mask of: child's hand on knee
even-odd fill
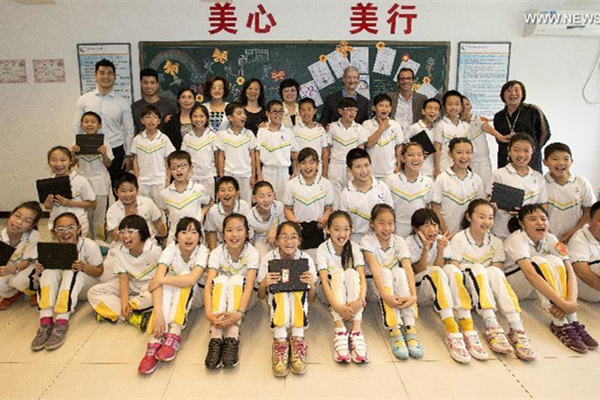
[[[354,312],[352,308],[347,304],[340,304],[333,306],[332,304],[332,309],[338,313],[344,321],[345,320],[349,320],[353,318],[354,314]]]
[[[166,333],[166,323],[163,315],[158,315],[163,313],[155,313],[152,325],[152,331],[151,333],[153,334],[154,338],[159,339],[163,337],[164,333]]]

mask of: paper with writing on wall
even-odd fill
[[[314,80],[309,82],[305,83],[300,86],[300,98],[304,98],[308,97],[314,100],[317,107],[323,104],[323,101],[318,88]]]
[[[413,60],[409,59],[409,60],[401,62],[395,75],[394,76],[393,80],[396,81],[399,73],[401,69],[405,68],[409,68],[413,70],[415,77],[420,67],[420,63],[417,62]]]
[[[360,74],[369,74],[369,47],[355,47],[350,54],[351,65],[357,68]]]
[[[34,79],[35,83],[57,83],[66,82],[64,59],[35,59],[31,62],[33,63]]]
[[[370,76],[367,74],[363,75],[360,75],[359,78],[360,80],[356,90],[361,95],[365,97],[370,100]]]
[[[423,83],[417,92],[426,96],[429,98],[431,98],[435,97],[438,93],[438,91],[434,86],[429,83]]]
[[[26,61],[23,59],[18,59],[16,60],[0,60],[0,83],[27,83]]]
[[[388,76],[391,75],[393,66],[397,51],[394,49],[387,47],[385,47],[379,50],[378,50],[373,68],[373,72]]]
[[[335,79],[328,66],[326,62],[318,61],[307,67],[313,79],[317,86],[320,90],[325,88],[335,82]]]
[[[340,52],[334,50],[327,55],[327,61],[334,73],[336,78],[339,79],[343,77],[344,71],[350,64],[349,60]]]

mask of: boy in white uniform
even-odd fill
[[[575,175],[570,172],[570,167],[572,163],[572,154],[568,145],[561,143],[553,143],[544,148],[544,164],[550,171],[544,176],[548,197],[548,211],[551,233],[558,237],[559,241],[568,242],[572,235],[589,221],[589,209],[596,199],[592,186],[584,177]]]
[[[331,123],[329,128],[330,158],[327,169],[323,168],[323,176],[328,177],[334,189],[334,199],[336,204],[340,194],[349,181],[346,163],[346,155],[351,149],[359,147],[364,149],[366,143],[369,135],[365,129],[354,121],[358,110],[356,101],[352,98],[342,98],[338,104],[338,111],[341,117],[338,121]]]
[[[105,218],[111,181],[108,170],[114,157],[111,148],[105,138],[104,143],[97,149],[99,154],[87,154],[78,156],[78,172],[90,182],[96,196],[96,209],[88,211],[88,220],[91,230],[91,237],[95,240],[101,237],[106,238],[104,230]],[[85,134],[97,134],[102,126],[100,116],[94,112],[88,111],[82,115],[81,122],[81,127]],[[71,148],[72,152],[77,153],[81,150],[75,143]]]
[[[434,129],[436,122],[440,116],[441,104],[438,99],[432,98],[424,102],[421,112],[423,116],[420,120],[406,129],[405,136],[410,141],[412,137],[424,131],[432,142],[438,154],[441,150],[441,139]],[[425,160],[421,172],[424,175],[434,179],[434,158],[437,156],[430,154],[425,154]]]
[[[347,157],[347,165],[350,170],[353,177],[346,187],[342,192],[340,196],[340,209],[348,212],[351,216],[353,229],[351,238],[354,242],[359,243],[364,235],[370,232],[369,222],[370,222],[372,208],[377,204],[383,203],[393,207],[392,197],[388,186],[371,175],[371,160],[369,155],[365,149],[357,148],[349,151]]]
[[[469,125],[459,118],[462,106],[462,96],[458,91],[450,90],[444,94],[442,104],[443,104],[445,116],[437,124],[434,129],[434,136],[440,139],[441,143],[441,150],[434,154],[434,175],[435,177],[452,165],[452,161],[448,152],[448,145],[451,139],[458,137],[467,137],[469,133]]]
[[[386,94],[378,94],[373,101],[373,110],[376,116],[364,122],[363,126],[367,131],[369,135],[366,145],[367,150],[373,162],[372,168],[372,172],[375,178],[380,179],[384,179],[389,175],[400,171],[400,153],[402,146],[406,141],[401,125],[396,121],[389,118],[391,111],[391,98]]]
[[[256,175],[256,159],[255,155],[256,145],[256,141],[253,133],[245,128],[246,116],[244,106],[238,103],[229,103],[225,109],[225,112],[230,123],[230,127],[218,133],[218,137],[216,141],[217,153],[217,168],[218,176],[222,177],[226,175],[235,178],[239,186],[240,198],[249,203],[251,200],[251,188],[254,184]]]
[[[299,112],[301,120],[297,119],[296,123],[292,129],[297,142],[299,151],[307,147],[313,148],[321,157],[320,171],[323,171],[323,163],[327,164],[329,160],[329,137],[322,125],[316,123],[314,120],[317,110],[316,104],[313,99],[307,97],[299,101]]]
[[[212,204],[210,196],[202,184],[195,182],[190,179],[193,169],[190,154],[182,150],[171,153],[167,159],[167,163],[173,177],[173,182],[161,191],[161,198],[166,207],[169,217],[169,241],[175,240],[174,234],[177,224],[182,217],[191,217],[202,221],[207,212]]]
[[[261,258],[270,251],[275,249],[275,240],[277,228],[285,219],[283,202],[275,200],[275,193],[271,184],[266,181],[258,181],[253,188],[253,201],[255,205],[246,216],[248,221],[249,228],[254,234],[252,243],[260,254]]]
[[[162,201],[160,197],[160,191],[168,185],[170,176],[166,162],[167,156],[175,150],[169,138],[161,132],[158,128],[160,121],[161,113],[155,106],[146,106],[142,112],[142,122],[146,129],[140,134],[134,137],[132,144],[131,152],[134,156],[133,163],[133,172],[138,179],[141,195],[151,198],[159,208],[163,208]]]
[[[266,114],[269,120],[266,128],[259,128],[257,135],[257,146],[256,151],[258,158],[255,162],[257,171],[257,180],[270,182],[274,189],[277,199],[283,198],[286,183],[289,179],[289,169],[292,164],[295,176],[297,154],[299,149],[293,133],[290,129],[282,125],[283,109],[282,103],[276,100],[271,100],[266,107]]]
[[[578,298],[592,302],[600,302],[600,202],[595,202],[590,209],[590,218],[589,223],[575,233],[571,238],[568,244],[569,256],[578,279]]]

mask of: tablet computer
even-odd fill
[[[492,186],[492,195],[491,201],[497,204],[498,208],[507,211],[513,211],[517,208],[522,207],[525,193],[523,189],[516,188],[511,186],[496,182],[494,182]]]
[[[5,243],[0,241],[0,266],[6,266],[10,260],[15,250],[15,248]]]
[[[324,231],[318,227],[318,221],[312,221],[310,222],[301,222],[300,224],[302,229],[301,231],[302,241],[300,247],[302,250],[308,249],[312,249],[316,248],[325,241]]]
[[[48,195],[60,195],[68,199],[72,199],[72,194],[70,180],[70,176],[61,176],[59,177],[36,180],[36,185],[38,193],[40,203],[44,203]]]
[[[78,259],[77,248],[76,244],[66,243],[43,243],[41,242],[37,244],[38,250],[38,262],[46,269],[57,269],[64,270],[71,269],[74,262]]]
[[[270,291],[273,293],[286,292],[307,291],[309,288],[307,284],[300,281],[300,275],[308,270],[309,268],[307,259],[288,260],[275,259],[268,262],[268,272],[277,272],[281,274],[281,280],[276,284],[270,286]]]
[[[418,143],[423,147],[423,151],[429,154],[432,154],[436,152],[434,145],[430,139],[428,134],[423,130],[417,134],[408,139],[410,140],[410,141]]]
[[[82,155],[88,155],[99,154],[98,148],[104,144],[104,134],[76,134],[76,144],[80,149],[77,154]]]

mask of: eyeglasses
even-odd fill
[[[181,164],[179,165],[174,165],[170,166],[170,169],[171,171],[184,170],[190,167],[189,166],[188,164]]]
[[[295,235],[287,236],[289,235],[281,235],[279,239],[282,241],[292,241],[299,240],[299,236]]]
[[[78,227],[78,225],[68,225],[70,226],[54,228],[53,231],[56,233],[67,233],[73,231],[75,231]]]
[[[351,112],[357,112],[358,110],[358,108],[354,107],[347,107],[343,108],[343,110]]]
[[[284,113],[284,111],[282,110],[279,110],[275,111],[270,111],[271,114],[279,115],[283,115]]]
[[[134,228],[128,228],[124,229],[121,229],[117,231],[119,235],[126,235],[124,234],[130,235],[134,235],[134,234],[139,232],[139,230]]]

